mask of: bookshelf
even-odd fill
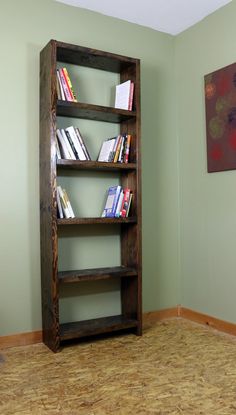
[[[142,307],[141,274],[142,270],[141,249],[141,163],[140,140],[140,60],[102,51],[64,43],[52,39],[40,53],[40,219],[41,241],[41,269],[43,341],[52,351],[57,352],[65,341],[112,332],[127,331],[138,335],[142,335]],[[93,172],[99,176],[100,171],[104,174],[118,174],[121,187],[129,187],[134,192],[129,216],[125,218],[77,217],[70,219],[58,219],[57,210],[57,181],[61,174],[69,171],[73,175],[82,171],[84,175]],[[109,123],[114,123],[119,126],[120,134],[132,134],[132,139],[129,160],[128,164],[120,163],[100,162],[93,160],[86,161],[57,159],[56,152],[56,130],[59,117],[88,120]],[[57,78],[56,71],[58,63],[68,64],[118,74],[121,83],[130,80],[134,83],[133,109],[130,111],[107,106],[79,102],[81,97],[77,96],[78,102],[70,102],[57,99]],[[120,265],[72,270],[60,270],[58,265],[60,252],[58,248],[61,228],[68,232],[86,227],[98,227],[118,226],[120,235]],[[120,304],[121,314],[79,321],[60,322],[60,291],[61,287],[72,284],[78,285],[82,282],[91,283],[102,280],[114,280],[119,281],[120,293]]]

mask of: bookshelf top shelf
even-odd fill
[[[132,58],[125,56],[103,51],[70,44],[53,40],[51,42],[55,42],[57,53],[57,61],[69,63],[73,64],[107,71],[111,72],[118,73],[132,65],[136,65],[139,59]]]
[[[73,102],[58,100],[57,103],[57,115],[60,116],[80,118],[113,123],[119,123],[136,117],[136,111],[131,111],[113,108],[114,107],[109,107],[77,102]]]

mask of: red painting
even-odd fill
[[[236,169],[236,62],[224,68],[218,70],[205,76],[205,97],[206,119],[207,151],[207,156],[208,172],[215,172]]]

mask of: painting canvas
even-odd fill
[[[208,172],[213,172],[236,169],[236,63],[235,63],[211,73],[205,76],[205,98],[206,120],[207,152],[207,156]]]

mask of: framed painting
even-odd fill
[[[204,76],[205,86],[205,99],[206,121],[207,153],[207,162],[208,172],[215,172],[236,169],[236,62],[230,65]]]

